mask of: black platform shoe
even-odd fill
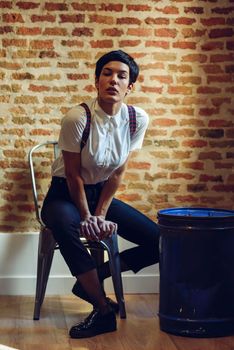
[[[103,315],[98,309],[94,309],[87,318],[83,321],[71,327],[69,334],[71,338],[86,338],[96,336],[96,335],[114,331],[117,329],[116,318],[115,314],[113,310]]]

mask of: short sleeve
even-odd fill
[[[85,127],[86,123],[86,113],[83,107],[79,106],[78,107],[72,108],[63,119],[62,122],[59,138],[58,143],[60,149],[66,151],[77,153],[80,153],[80,147],[83,131]]]
[[[131,140],[131,144],[130,149],[132,151],[137,149],[141,149],[144,139],[145,133],[149,123],[149,118],[147,113],[142,109],[138,107],[134,106],[134,108],[136,112],[136,130]]]

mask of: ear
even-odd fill
[[[125,96],[127,95],[132,91],[133,87],[133,83],[131,83],[130,85],[129,83]]]

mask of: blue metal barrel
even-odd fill
[[[202,208],[170,208],[158,211],[157,215],[160,232],[160,281],[159,318],[161,330],[170,333],[182,336],[199,337],[210,337],[225,336],[234,334],[234,211],[222,209]]]

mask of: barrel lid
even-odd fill
[[[190,217],[190,218],[194,217],[199,218],[209,218],[209,217],[213,218],[230,217],[234,217],[234,210],[219,209],[213,208],[190,207],[189,207],[180,207],[176,208],[171,208],[163,209],[158,211],[158,217],[176,217],[185,218]]]

